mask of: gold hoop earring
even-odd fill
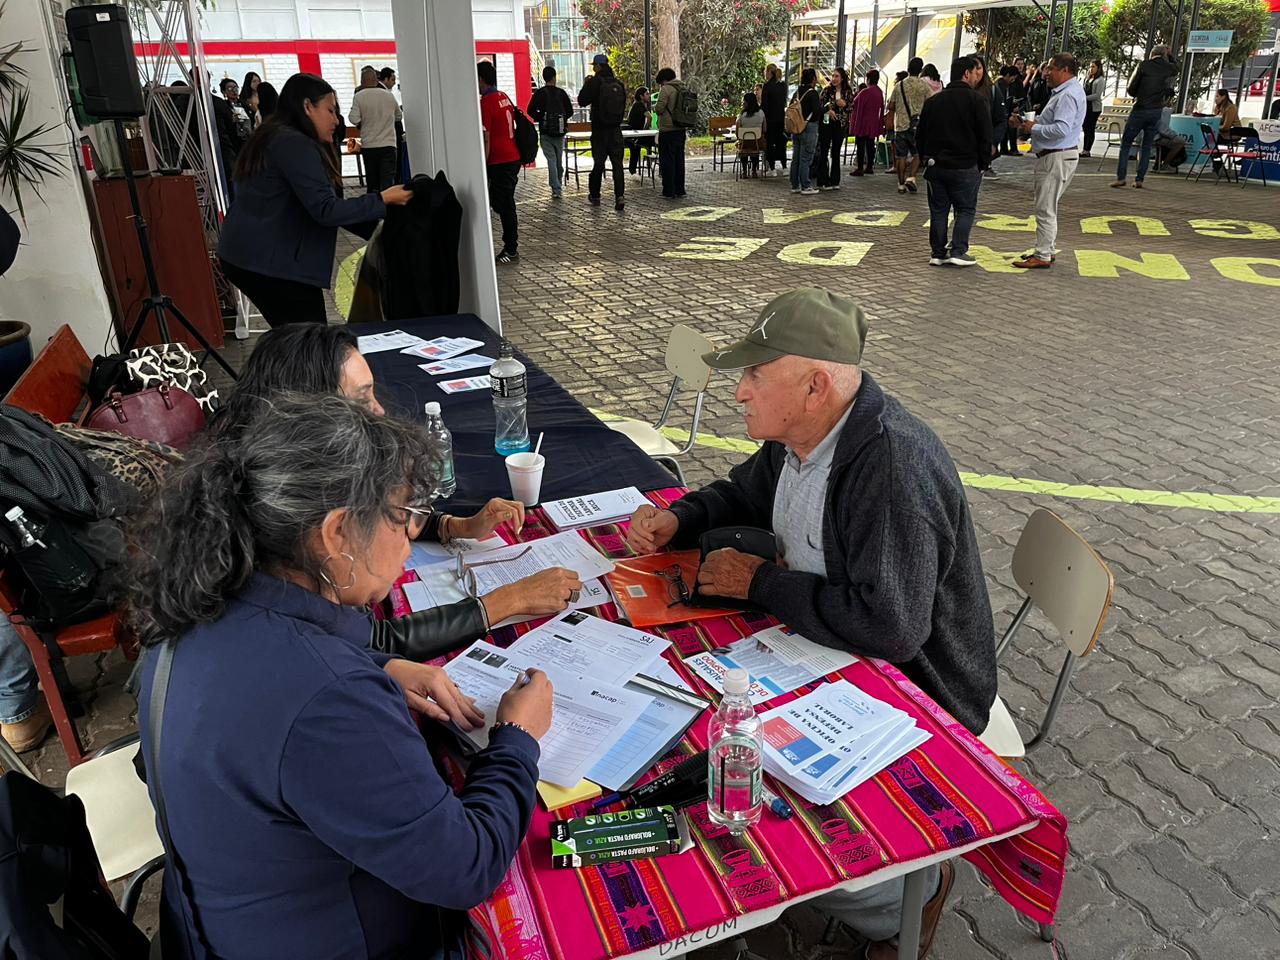
[[[355,566],[355,560],[353,556],[345,552],[327,555],[320,563],[320,576],[334,591],[339,592],[350,589],[354,586],[356,581]],[[342,586],[336,584],[324,567],[336,556],[343,557],[350,563],[349,582]]]

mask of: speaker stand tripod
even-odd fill
[[[148,318],[154,314],[162,342],[171,342],[168,318],[171,314],[181,325],[206,351],[206,357],[212,357],[234,381],[238,379],[236,371],[215,349],[207,339],[172,302],[171,298],[161,292],[149,241],[148,225],[142,211],[122,119],[114,119],[114,126],[133,213],[133,218],[147,278],[149,296],[144,299],[140,313],[130,329],[121,348],[122,356],[133,349]]]

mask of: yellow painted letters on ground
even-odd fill
[[[832,222],[843,225],[873,227],[896,227],[904,224],[909,215],[909,211],[895,210],[867,210],[841,213],[832,217]]]
[[[1026,217],[1018,217],[1002,214],[979,214],[974,226],[993,230],[1011,232],[1035,232],[1036,222],[1034,215]]]
[[[987,246],[971,245],[968,249],[968,253],[974,258],[982,269],[988,272],[1005,273],[1023,275],[1027,275],[1029,271],[1012,266],[1012,261],[1022,256],[1023,251],[1005,252],[998,252]]]
[[[1194,219],[1187,221],[1192,229],[1204,236],[1235,239],[1280,240],[1280,230],[1269,224],[1256,221],[1232,219]]]
[[[662,219],[682,221],[708,222],[722,219],[742,209],[738,207],[698,206],[692,206],[668,211],[660,215]]]
[[[817,208],[810,210],[794,212],[784,210],[780,208],[762,208],[763,225],[784,225],[794,223],[806,219],[831,213],[830,209]]]
[[[729,261],[742,261],[769,242],[769,238],[697,237],[693,237],[673,250],[663,252],[660,257],[700,260]]]
[[[788,263],[803,265],[841,266],[857,266],[874,245],[870,242],[834,241],[812,241],[789,244],[778,253],[777,258]]]
[[[1119,271],[1123,270],[1153,279],[1168,280],[1190,280],[1189,276],[1175,256],[1167,254],[1142,253],[1140,261],[1103,250],[1076,250],[1079,276],[1091,277],[1119,278]]]
[[[1140,236],[1170,236],[1169,231],[1159,219],[1144,216],[1122,215],[1105,215],[1085,218],[1081,220],[1081,231],[1085,234],[1113,234],[1111,223],[1129,223],[1135,225]]]
[[[1280,258],[1239,257],[1212,258],[1211,264],[1223,276],[1229,279],[1256,284],[1280,287]],[[1266,266],[1272,268],[1272,275],[1265,275],[1256,271],[1255,266]]]

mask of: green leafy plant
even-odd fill
[[[43,124],[32,127],[27,125],[30,95],[26,82],[27,72],[18,58],[35,50],[23,41],[16,41],[0,48],[0,185],[13,199],[21,219],[25,222],[24,190],[42,199],[41,189],[49,176],[57,175],[62,168],[64,158],[61,146],[39,142],[58,129],[54,124]],[[0,1],[0,21],[4,18],[5,4]]]

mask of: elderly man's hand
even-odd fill
[[[659,510],[651,505],[645,503],[632,514],[626,540],[627,545],[638,554],[645,555],[652,554],[671,541],[678,529],[680,523],[674,513],[668,510]]]
[[[728,548],[724,548],[710,552],[701,564],[698,574],[698,589],[705,594],[740,599],[748,599],[752,581],[756,572],[765,561],[759,557]]]
[[[484,715],[472,698],[465,695],[459,690],[443,669],[402,659],[391,659],[382,668],[402,687],[408,707],[442,723],[452,721],[464,730],[476,729],[484,724]]]

